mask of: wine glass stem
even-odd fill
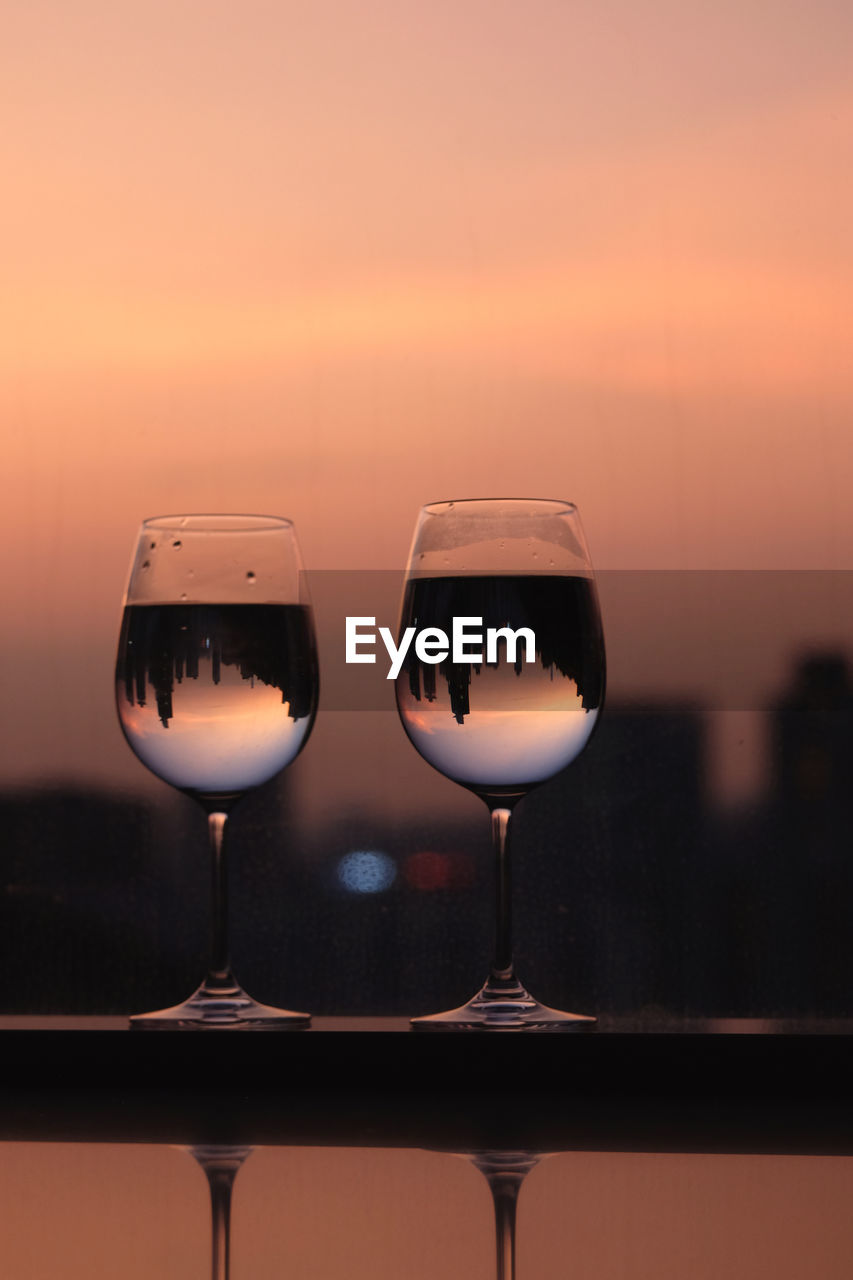
[[[236,982],[231,971],[229,949],[228,916],[227,866],[224,844],[224,836],[227,817],[225,812],[213,811],[208,814],[208,827],[211,859],[212,881],[212,920],[209,964],[205,986],[210,990],[218,991],[236,987]]]
[[[491,829],[496,862],[496,905],[495,948],[491,974],[492,980],[502,984],[515,982],[515,977],[513,965],[512,940],[511,877],[509,837],[510,809],[496,807],[491,810]]]

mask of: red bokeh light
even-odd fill
[[[474,882],[474,868],[472,858],[463,854],[451,854],[432,851],[422,851],[411,855],[405,861],[404,876],[408,885],[418,891],[431,891],[454,888],[455,889],[468,887]]]

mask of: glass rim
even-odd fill
[[[467,508],[461,514],[473,513],[472,508],[476,507],[495,508],[503,505],[506,516],[529,515],[529,508],[533,506],[549,508],[564,514],[578,514],[577,505],[567,500],[547,498],[500,497],[502,498],[469,498],[427,503],[421,509],[423,513],[431,515],[445,515],[452,511],[456,513],[459,508]],[[522,506],[528,509],[522,512],[510,508]]]
[[[239,513],[196,513],[189,514],[158,516],[147,518],[142,521],[141,528],[149,531],[154,530],[182,531],[184,533],[246,533],[293,529],[293,521],[285,517]]]

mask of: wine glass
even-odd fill
[[[188,1028],[290,1029],[310,1025],[310,1015],[260,1005],[241,989],[230,968],[227,923],[227,880],[224,839],[227,817],[236,802],[248,791],[274,776],[292,761],[307,741],[316,713],[319,680],[313,621],[294,528],[290,521],[276,517],[232,515],[193,515],[152,518],[141,525],[126,595],[116,670],[116,701],[121,728],[134,753],[154,774],[200,802],[207,815],[212,867],[212,932],[207,976],[192,996],[173,1008],[133,1017],[130,1024],[137,1029]]]
[[[401,611],[400,636],[415,628],[396,682],[397,706],[405,731],[420,754],[440,772],[479,795],[489,808],[496,865],[496,927],[494,956],[489,977],[479,993],[458,1009],[411,1020],[414,1030],[520,1030],[571,1031],[592,1029],[596,1018],[551,1009],[532,998],[516,977],[512,958],[509,835],[512,810],[525,795],[573,761],[589,740],[603,704],[605,676],[604,646],[593,571],[576,507],[568,502],[549,500],[490,499],[443,502],[424,507],[419,514],[408,564]],[[440,637],[453,638],[455,624],[460,630],[481,640],[468,640],[455,661]]]

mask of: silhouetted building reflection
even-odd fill
[[[130,607],[125,610],[118,652],[116,679],[127,705],[144,707],[153,694],[160,723],[167,729],[173,717],[173,697],[176,683],[199,680],[201,662],[211,663],[205,679],[218,686],[224,666],[234,668],[244,681],[257,681],[281,691],[288,716],[296,720],[313,714],[317,695],[316,657],[310,613],[298,605],[223,605],[217,606],[168,604]]]

